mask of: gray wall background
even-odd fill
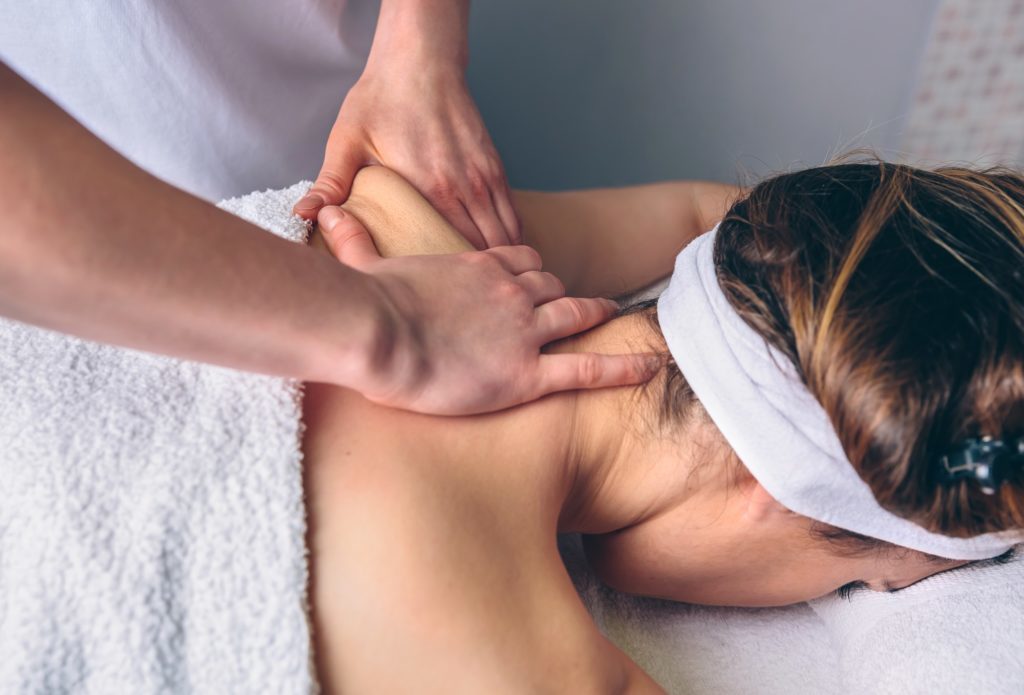
[[[939,0],[475,0],[471,9],[469,83],[504,160],[512,186],[547,190],[633,183],[670,178],[704,178],[731,182],[799,166],[819,164],[829,156],[853,146],[872,146],[894,157],[917,78],[918,65]]]

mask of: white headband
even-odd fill
[[[751,474],[781,504],[795,513],[853,532],[937,556],[961,560],[975,560],[996,557],[1024,539],[1024,531],[1007,531],[960,539],[933,533],[882,508],[847,458],[826,412],[799,378],[791,361],[748,326],[727,300],[717,280],[713,257],[717,227],[696,239],[678,255],[670,284],[658,301],[659,321],[671,354],[706,411]]]

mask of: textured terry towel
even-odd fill
[[[301,483],[299,385],[294,382],[99,345],[9,321],[0,321],[0,693],[307,693],[314,689],[306,606],[305,522]],[[309,184],[228,201],[221,206],[293,241],[305,239],[306,227],[288,212]]]
[[[983,693],[987,695],[1018,695],[1024,692],[1024,546],[1018,546],[1013,560],[1004,565],[988,562],[936,575],[894,594],[864,591],[854,593],[847,601],[831,596],[812,602],[811,607],[823,620],[838,651],[840,672],[845,691],[862,695],[901,695],[955,693]]]

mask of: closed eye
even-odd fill
[[[979,561],[967,562],[943,571],[947,572],[973,565],[984,565],[989,563],[998,564],[1006,564],[1017,558],[1017,549],[1014,547],[999,556],[987,560]],[[840,598],[849,599],[853,593],[864,590],[870,590],[871,588],[867,582],[861,581],[853,581],[838,588],[835,592]],[[894,593],[908,587],[892,587],[890,583],[885,582],[883,590],[889,593]],[[942,561],[940,557],[935,559]]]
[[[882,589],[872,589],[868,583],[863,581],[854,581],[842,586],[836,590],[836,594],[841,598],[849,598],[855,592],[865,590],[869,590],[890,593],[896,593],[912,585],[911,583],[905,586],[896,587],[887,581],[883,582]]]
[[[836,593],[840,598],[849,599],[854,592],[869,589],[869,587],[867,583],[863,581],[854,581],[837,588]]]

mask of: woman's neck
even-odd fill
[[[600,392],[576,392],[556,394],[499,414],[459,419],[441,435],[448,443],[440,448],[447,455],[483,462],[497,471],[522,471],[532,469],[528,475],[514,478],[526,481],[528,496],[542,496],[546,516],[557,523],[557,532],[603,533],[626,527],[639,520],[638,510],[644,506],[627,493],[635,487],[629,479],[629,469],[620,463],[626,459],[625,421],[612,415],[621,397],[621,389],[610,389]]]
[[[560,532],[608,533],[637,524],[685,501],[694,492],[685,485],[693,463],[678,431],[671,438],[657,431],[656,418],[657,404],[650,401],[659,391],[657,380],[651,385],[557,394],[501,415],[493,421],[493,435],[479,441],[489,449],[489,459],[511,457],[523,461],[526,454],[538,465],[538,476],[553,476],[554,494],[550,499]],[[552,352],[598,351],[611,353],[645,350],[650,326],[640,316],[624,316],[589,332],[584,336],[565,340],[551,347]]]

